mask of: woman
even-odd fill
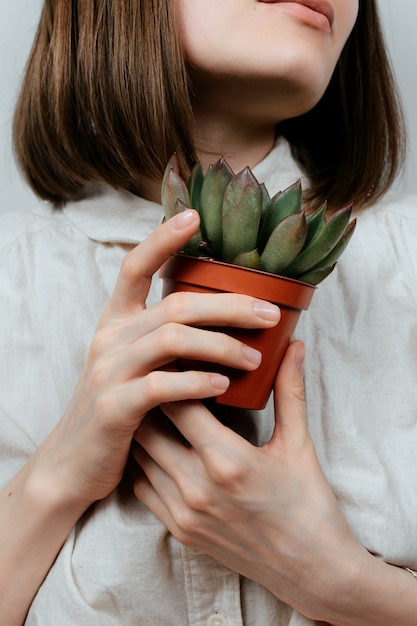
[[[272,191],[307,175],[311,204],[327,197],[333,210],[354,199],[358,210],[375,203],[390,187],[402,157],[401,121],[373,1],[269,2],[242,0],[206,3],[194,0],[130,2],[65,3],[46,1],[16,114],[14,139],[22,168],[36,193],[55,204],[32,215],[7,215],[1,242],[2,421],[0,534],[1,618],[6,624],[268,624],[292,625],[324,621],[335,625],[416,624],[417,588],[411,569],[417,567],[413,502],[405,508],[416,473],[414,458],[417,404],[411,321],[401,342],[383,317],[386,308],[413,304],[413,291],[405,288],[402,273],[413,270],[404,244],[417,228],[410,207],[403,203],[361,211],[359,234],[332,277],[318,290],[312,311],[301,321],[299,335],[307,342],[306,382],[311,436],[307,427],[303,382],[304,343],[296,341],[290,346],[276,381],[273,401],[262,414],[229,411],[215,415],[199,401],[225,391],[229,381],[215,372],[217,363],[249,370],[257,367],[262,355],[223,335],[203,330],[202,326],[229,325],[263,328],[280,323],[277,307],[242,296],[182,294],[159,302],[158,269],[198,228],[198,215],[191,210],[160,226],[159,185],[166,161],[175,149],[185,172],[198,157],[205,167],[223,153],[235,171],[248,164]],[[176,372],[164,367],[178,356],[210,361],[213,372]],[[370,287],[389,265],[389,286],[380,296]],[[393,336],[398,340],[398,359],[388,365],[383,361],[393,357]],[[369,308],[375,325],[368,326],[359,313]],[[397,389],[387,397],[386,382],[394,380]]]

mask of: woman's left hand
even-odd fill
[[[139,466],[134,488],[136,497],[148,507],[180,542],[206,553],[235,571],[258,582],[268,588],[279,598],[313,619],[324,619],[319,607],[324,596],[335,593],[339,580],[341,586],[361,569],[361,562],[367,553],[354,538],[320,466],[307,425],[302,367],[305,347],[298,341],[290,345],[278,374],[274,390],[276,423],[272,438],[263,447],[256,447],[222,424],[198,401],[172,403],[161,408],[189,443],[185,445],[159,414],[149,414],[136,432],[133,454]]]

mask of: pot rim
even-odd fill
[[[282,292],[285,292],[284,303],[288,306],[299,309],[308,309],[310,303],[317,286],[299,280],[254,269],[231,264],[206,257],[198,257],[175,252],[161,268],[159,274],[163,279],[176,281],[196,285],[205,285],[214,291],[235,291],[274,302],[278,304],[283,304]],[[242,286],[239,290],[234,290],[235,275],[240,275],[240,282]],[[213,267],[222,273],[217,272],[213,278]],[[277,291],[277,285],[281,285],[275,298],[274,294]],[[250,281],[251,277],[256,277],[256,281]],[[248,281],[252,283],[251,288],[247,286]],[[265,297],[265,292],[269,292],[269,296]]]

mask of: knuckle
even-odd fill
[[[238,319],[242,319],[243,315],[247,316],[248,307],[253,299],[249,296],[238,294],[229,293],[227,296],[227,303],[226,303],[230,318],[234,320]]]
[[[92,340],[90,347],[90,354],[92,359],[95,360],[99,358],[105,351],[107,346],[107,333],[102,329],[97,331]]]
[[[293,387],[293,394],[295,398],[304,403],[306,402],[306,398],[305,387],[303,382],[301,382]]]
[[[158,338],[159,344],[162,348],[163,352],[170,354],[176,352],[181,345],[184,339],[184,334],[181,325],[174,322],[170,322],[159,328],[158,333]]]
[[[99,390],[104,389],[108,386],[109,380],[109,372],[110,368],[108,363],[106,359],[100,358],[94,362],[91,370],[90,379],[91,384],[93,388]]]
[[[216,459],[213,455],[211,455],[212,461],[209,466],[208,470],[213,481],[217,485],[232,492],[238,491],[246,482],[248,475],[248,470],[246,465],[242,459],[222,454],[221,458]]]
[[[176,525],[173,533],[175,537],[180,543],[189,548],[198,548],[198,544],[194,537],[196,530],[196,521],[190,521],[184,528],[179,524],[177,523],[177,519],[178,518],[174,517],[174,521]],[[184,516],[184,513],[181,515]]]
[[[286,398],[290,402],[294,399],[305,404],[306,400],[306,396],[304,382],[302,378],[300,380],[294,381],[287,386],[282,389],[282,396]]]
[[[117,402],[114,395],[109,392],[107,393],[103,393],[97,396],[95,401],[94,414],[95,419],[103,426],[107,424],[112,427],[114,423],[114,418],[118,416],[118,411]]]
[[[197,399],[200,398],[208,393],[212,393],[212,389],[211,374],[206,372],[202,372],[194,370],[189,370],[184,373],[187,377],[187,387],[189,391],[190,399],[193,398]]]
[[[232,343],[234,340],[229,337],[229,336],[222,332],[213,332],[213,342],[216,346],[216,350],[217,358],[223,362],[225,361],[232,351]]]
[[[115,329],[109,326],[104,326],[97,330],[92,340],[90,348],[90,352],[91,356],[94,360],[100,358],[109,348],[114,342],[116,332]]]
[[[135,260],[134,250],[127,253],[122,260],[121,265],[120,273],[128,279],[136,277],[138,271],[137,264]]]
[[[190,484],[181,489],[182,496],[185,503],[189,511],[198,512],[206,512],[209,508],[209,502],[206,493],[200,488],[199,490],[195,485]]]
[[[231,314],[233,318],[238,315],[241,316],[244,305],[246,304],[247,296],[243,296],[239,294],[234,294],[230,293],[228,296],[228,300],[227,304]]]
[[[146,382],[144,394],[144,400],[148,406],[155,406],[160,403],[164,401],[164,397],[166,389],[166,376],[164,372],[159,370],[155,370],[146,375]]]
[[[195,520],[193,511],[185,507],[179,507],[177,511],[175,511],[174,516],[175,522],[180,531],[186,535],[192,532],[192,531],[195,526]]]
[[[164,303],[169,311],[169,315],[170,319],[177,321],[181,321],[187,318],[187,313],[189,309],[189,305],[187,304],[188,298],[186,292],[175,292],[170,294],[164,299]]]
[[[139,501],[143,501],[147,494],[147,487],[144,481],[140,480],[136,480],[138,481],[134,481],[133,488],[133,490],[134,494]]]

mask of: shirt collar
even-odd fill
[[[67,203],[63,210],[67,218],[91,239],[99,242],[110,243],[137,244],[148,236],[162,222],[163,212],[161,205],[136,196],[124,190],[117,190],[103,184],[88,185],[80,197]],[[302,178],[301,172],[291,155],[289,145],[282,137],[276,143],[273,149],[257,166],[253,168],[253,172],[260,182],[264,182],[271,194],[283,189],[290,185],[298,178]]]

